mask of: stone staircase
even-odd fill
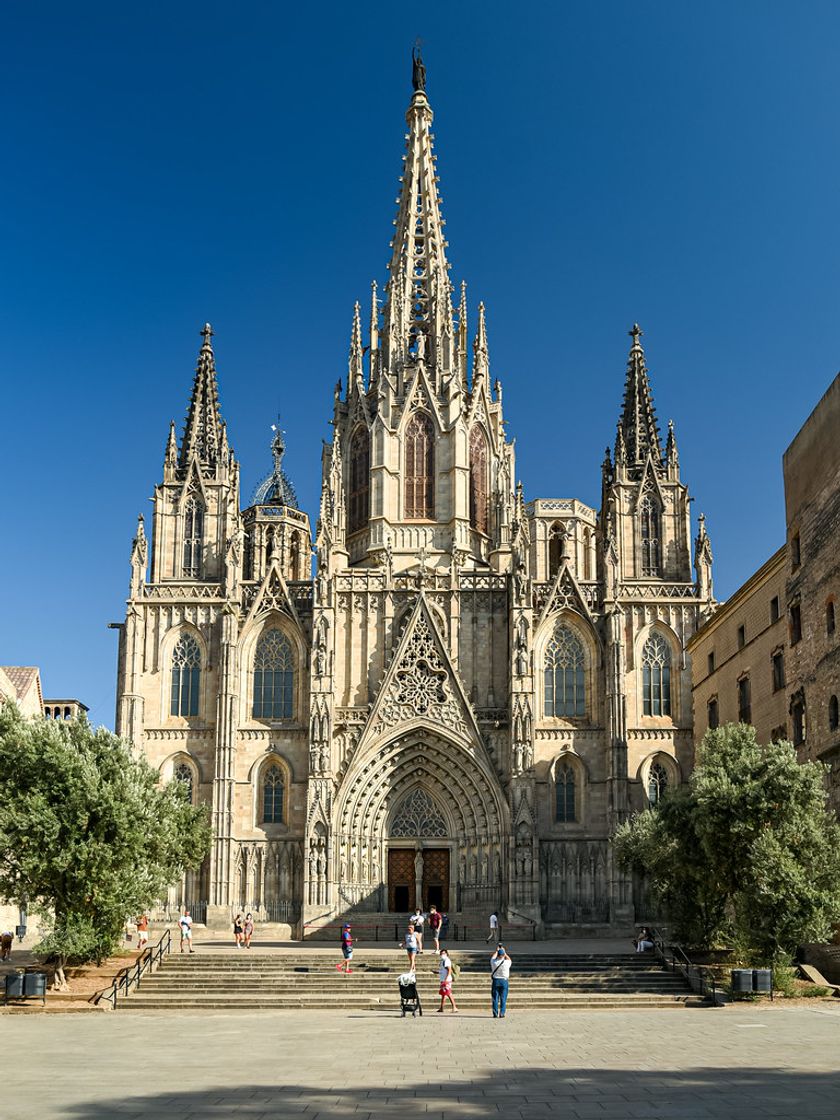
[[[380,950],[367,956],[358,949],[350,976],[337,973],[335,966],[338,955],[294,950],[272,953],[238,950],[203,954],[200,949],[192,956],[173,955],[118,1007],[122,1010],[247,1010],[290,1009],[399,1010],[398,976],[405,971],[405,954]],[[511,1010],[680,1007],[701,1005],[703,1001],[688,990],[681,978],[664,970],[655,959],[637,954],[578,954],[514,952],[509,1002]],[[462,968],[455,984],[455,998],[460,1008],[488,1010],[490,996],[489,953],[483,950],[453,951],[453,958]],[[426,1011],[434,1010],[438,1001],[437,963],[432,952],[419,958],[417,973],[418,989]]]

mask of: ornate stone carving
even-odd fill
[[[441,814],[431,797],[423,789],[416,789],[403,801],[390,829],[391,837],[420,838],[438,838],[447,836],[447,827]]]

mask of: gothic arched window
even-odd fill
[[[193,803],[194,776],[193,771],[189,764],[182,762],[175,766],[173,776],[175,780],[183,784],[189,801]]]
[[[405,436],[405,517],[415,519],[430,519],[434,517],[434,427],[430,416],[423,412],[416,412],[407,426]]]
[[[283,772],[280,767],[275,764],[270,766],[264,771],[262,779],[262,817],[263,823],[283,823],[284,817],[284,801],[285,785]]]
[[[201,663],[201,655],[198,643],[191,634],[184,634],[178,640],[174,648],[172,656],[171,697],[170,714],[177,716],[197,716],[199,707],[199,694]]]
[[[661,554],[660,513],[658,503],[650,494],[646,494],[641,503],[639,510],[641,546],[641,575],[648,577],[659,576],[661,572]]]
[[[190,496],[185,505],[183,513],[184,534],[183,539],[183,577],[188,578],[201,578],[204,529],[204,506],[200,499],[194,496]]]
[[[254,688],[253,717],[259,719],[290,719],[293,713],[294,660],[289,639],[277,628],[266,631],[261,637],[257,644],[254,662]]]
[[[583,645],[575,633],[565,625],[558,624],[546,648],[544,667],[545,697],[544,711],[546,716],[578,717],[586,715],[586,708]]]
[[[561,522],[555,522],[551,527],[549,531],[549,576],[552,577],[556,574],[565,551],[566,536],[567,536],[566,526]]]
[[[557,766],[555,774],[556,797],[555,820],[559,823],[567,823],[576,821],[576,794],[575,769],[567,763],[563,763]]]
[[[470,436],[470,520],[473,527],[480,533],[487,534],[489,526],[488,481],[488,450],[486,437],[480,427],[474,426]]]
[[[647,786],[648,800],[651,806],[658,804],[667,790],[668,784],[668,774],[666,769],[660,762],[654,762],[649,769]]]
[[[645,643],[642,653],[643,687],[643,713],[647,716],[671,715],[671,652],[669,644],[661,634],[652,633]]]
[[[348,530],[351,534],[362,528],[367,524],[369,517],[370,475],[370,442],[367,430],[362,426],[358,426],[352,436],[350,446],[349,475]]]

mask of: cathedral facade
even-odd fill
[[[711,552],[702,517],[693,545],[688,491],[682,481],[673,426],[660,436],[638,327],[633,328],[615,444],[602,461],[600,509],[571,498],[527,498],[516,478],[513,445],[506,439],[500,383],[492,381],[483,304],[470,332],[465,285],[456,300],[449,274],[424,74],[416,68],[389,275],[381,300],[374,284],[367,330],[355,305],[346,383],[334,389],[332,442],[323,451],[320,508],[314,540],[282,465],[283,436],[273,438],[274,467],[243,511],[238,468],[221,415],[211,329],[205,326],[184,432],[170,429],[161,482],[156,486],[150,540],[141,518],[131,556],[130,598],[120,641],[117,726],[166,777],[182,778],[194,799],[211,805],[214,842],[207,865],[179,887],[175,902],[206,903],[209,922],[246,908],[263,920],[286,921],[303,937],[350,915],[360,922],[434,903],[469,926],[496,909],[522,930],[624,929],[644,914],[641,893],[613,859],[610,837],[621,821],[685,779],[693,765],[691,677],[685,646],[712,603]]]

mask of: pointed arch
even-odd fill
[[[205,505],[199,494],[192,492],[187,498],[182,510],[183,537],[182,554],[182,576],[188,579],[200,579],[202,575],[204,542]]]
[[[286,800],[288,792],[288,786],[287,775],[276,759],[272,759],[269,763],[262,768],[260,774],[259,804],[260,808],[260,824],[287,824]]]
[[[644,642],[641,653],[643,716],[672,716],[672,711],[672,652],[671,645],[665,635],[654,629]]]
[[[185,631],[180,634],[172,650],[171,659],[170,700],[170,716],[190,717],[199,715],[202,656],[198,641],[192,633]]]
[[[552,633],[545,647],[543,659],[544,677],[544,716],[549,717],[578,718],[586,716],[587,710],[585,680],[586,662],[583,643],[574,630],[561,619],[556,622]]]
[[[661,532],[662,524],[660,503],[652,488],[646,490],[639,504],[638,512],[641,561],[641,576],[654,578],[662,575],[662,563]]]
[[[295,660],[290,640],[279,626],[265,629],[256,643],[253,665],[253,703],[252,714],[255,719],[279,720],[292,718],[294,708]]]
[[[435,510],[435,451],[434,426],[431,416],[422,410],[417,410],[406,427],[405,436],[405,518],[410,519],[433,519]]]
[[[363,424],[358,424],[352,434],[349,449],[348,523],[348,532],[352,534],[365,527],[369,518],[370,496],[370,438],[368,430]]]
[[[639,769],[638,776],[644,790],[645,802],[649,807],[659,804],[663,797],[678,787],[681,782],[681,775],[679,766],[675,758],[665,753],[658,751],[648,756],[643,762]]]
[[[473,528],[486,536],[489,531],[489,453],[487,437],[480,425],[475,425],[470,433],[469,450],[470,474],[470,521]]]
[[[567,535],[567,528],[564,522],[556,521],[550,526],[548,536],[548,573],[550,578],[554,577],[559,569],[561,560],[564,554]]]
[[[581,769],[572,761],[572,757],[567,751],[557,761],[553,770],[555,794],[554,819],[555,823],[563,824],[576,823],[579,819],[579,807],[581,780]]]

